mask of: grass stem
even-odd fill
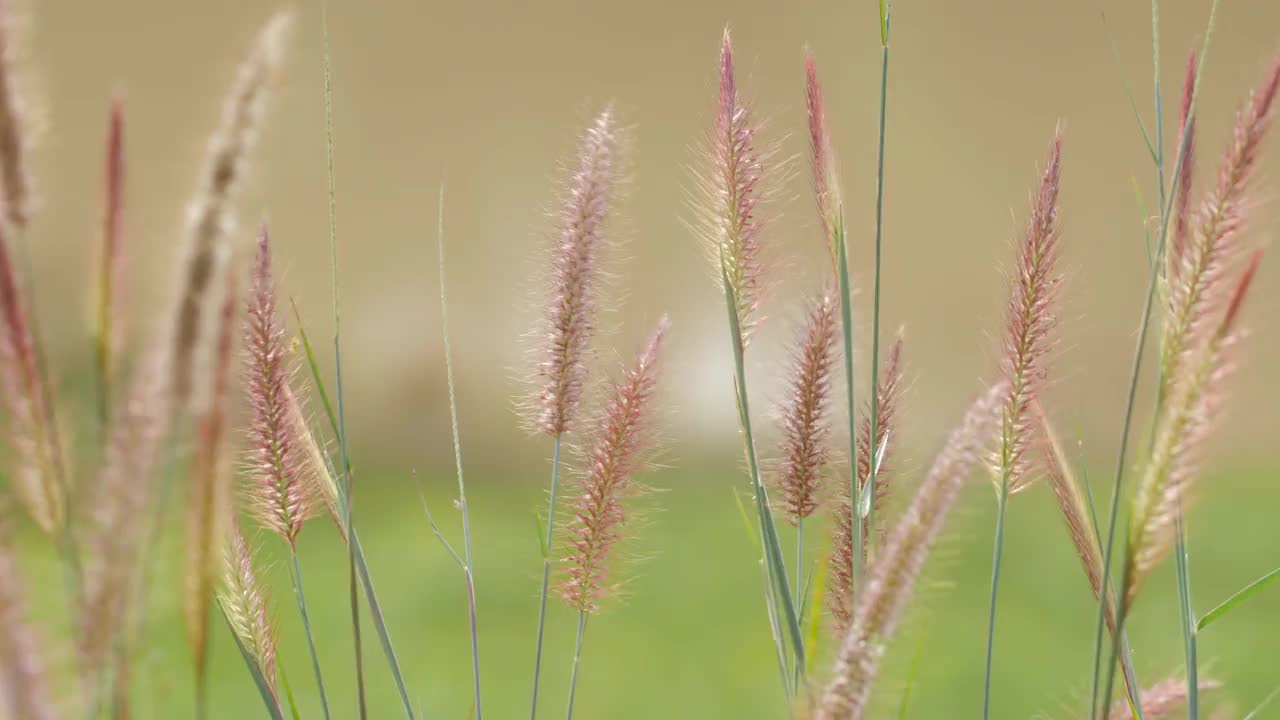
[[[567,706],[567,720],[572,720],[580,660],[588,614],[584,611],[579,611],[576,640],[570,682],[570,687]]]
[[[996,626],[998,589],[1002,562],[1006,508],[1008,500],[1008,484],[1010,472],[1006,467],[1001,474],[1001,483],[999,491],[994,542],[989,607],[988,630],[987,634],[984,683],[983,718],[988,720],[991,715],[991,689],[995,624]]]
[[[452,436],[463,530],[464,568],[466,582],[470,625],[474,689],[475,719],[482,720],[481,690],[476,598],[473,574],[473,562],[468,503],[466,497],[460,440],[460,435],[448,322],[444,243],[444,186],[442,182],[439,193],[438,206],[438,263],[441,309],[441,327],[449,400]]]
[[[871,408],[869,414],[870,433],[868,477],[866,481],[865,519],[868,541],[874,536],[874,518],[876,494],[876,482],[879,466],[878,455],[880,447],[879,436],[879,379],[882,259],[883,211],[885,168],[885,146],[889,55],[889,38],[892,3],[887,0],[880,5],[882,39],[876,194],[873,287],[871,373],[870,396]]]
[[[1118,518],[1120,507],[1119,502],[1127,460],[1128,446],[1150,319],[1161,262],[1154,262],[1150,268],[1131,369],[1111,497],[1104,555],[1104,568],[1110,568],[1114,555]],[[1095,635],[1094,662],[1090,714],[1092,720],[1101,712],[1105,720],[1110,714],[1110,698],[1117,654],[1114,639],[1103,702],[1100,709],[1098,691],[1101,678],[1101,660],[1110,574],[1106,572],[1103,577]],[[1185,126],[1181,132],[1174,167],[1180,167],[1186,152],[1190,135],[1186,129],[1192,126],[1203,71],[1215,24],[1218,0],[1213,0],[1205,36],[1197,62],[1198,66]],[[1155,258],[1162,257],[1168,236],[1171,212],[1170,202],[1176,197],[1179,177],[1176,173],[1171,180],[1171,187],[1162,210]],[[1119,610],[1117,614],[1115,633],[1117,638],[1122,632],[1128,604],[1123,600],[1125,585],[1128,580],[1128,563],[1121,577]]]
[[[550,582],[551,560],[551,549],[554,538],[554,533],[562,440],[562,435],[556,435],[554,441],[551,477],[549,489],[548,514],[546,521],[545,543],[543,547],[543,572],[540,596],[540,605],[537,631],[530,718],[536,718],[542,658],[545,633],[545,624]]]
[[[296,549],[291,552],[293,585],[298,606],[306,637],[315,675],[324,718],[328,720],[331,716],[328,700],[307,606],[298,556]]]

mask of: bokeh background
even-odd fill
[[[436,283],[436,193],[444,182],[458,398],[474,516],[487,711],[499,718],[522,712],[527,700],[539,564],[535,525],[550,448],[521,431],[514,408],[543,273],[540,264],[561,164],[590,113],[613,101],[635,138],[600,366],[627,355],[663,311],[673,318],[664,393],[665,463],[634,546],[627,598],[592,623],[579,698],[579,717],[779,717],[782,713],[754,558],[732,494],[747,487],[739,463],[722,306],[686,222],[690,163],[713,114],[717,44],[726,22],[733,30],[741,84],[791,164],[770,233],[777,282],[749,362],[761,427],[779,392],[787,346],[803,295],[822,280],[823,249],[804,175],[803,47],[819,59],[849,207],[853,272],[869,291],[879,55],[875,2],[569,1],[526,3],[330,0],[338,215],[350,436],[361,479],[358,518],[397,645],[425,717],[467,717],[470,676],[461,575],[428,531],[417,501],[421,481],[447,533],[458,541]],[[1151,123],[1150,7],[1143,3],[904,0],[895,8],[889,114],[883,319],[887,330],[905,327],[910,388],[901,439],[907,484],[919,474],[967,399],[992,371],[1011,242],[1020,229],[1030,185],[1056,122],[1065,122],[1063,337],[1046,403],[1106,491],[1145,279],[1144,227],[1154,212],[1154,177],[1124,87]],[[27,34],[24,59],[44,129],[36,165],[42,208],[31,237],[42,320],[67,405],[90,412],[88,297],[101,211],[101,154],[109,101],[122,97],[127,114],[129,297],[137,337],[169,294],[184,205],[223,92],[241,52],[274,5],[248,0],[218,2],[31,0],[18,4]],[[1191,523],[1196,602],[1202,611],[1280,561],[1276,441],[1280,404],[1273,376],[1280,359],[1280,280],[1265,266],[1247,318],[1254,331]],[[998,717],[1076,717],[1088,685],[1092,622],[1088,592],[1045,491],[1033,490],[1012,506],[995,681]],[[293,46],[240,210],[242,236],[269,219],[287,287],[317,339],[331,333],[320,6],[298,2]],[[992,502],[977,481],[930,575],[918,612],[892,657],[882,701],[895,709],[911,659],[921,648],[910,717],[950,717],[979,712]],[[1209,182],[1235,110],[1280,44],[1280,5],[1226,1],[1220,11],[1200,101],[1199,182]],[[1272,660],[1280,595],[1262,595],[1202,637],[1202,656],[1241,715],[1280,684]],[[320,522],[301,543],[326,666],[341,718],[354,711],[341,547]],[[173,587],[158,587],[142,717],[186,717],[190,686]],[[1151,681],[1175,670],[1181,658],[1171,577],[1159,575],[1132,622],[1140,672]],[[1174,108],[1187,49],[1200,44],[1210,4],[1180,0],[1161,9],[1166,108]],[[216,717],[251,717],[258,701],[238,658],[218,634]],[[560,713],[573,637],[570,612],[554,608],[544,712]],[[282,567],[276,570],[284,661],[301,696],[311,684]],[[1277,149],[1267,149],[1249,234],[1265,245],[1277,229]],[[40,609],[58,635],[57,576],[46,550],[31,542],[31,571],[51,600]],[[365,647],[376,717],[395,717],[397,704],[376,647]],[[318,713],[307,696],[302,717]]]

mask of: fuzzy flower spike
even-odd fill
[[[618,181],[618,131],[612,109],[605,109],[591,123],[581,137],[574,165],[565,190],[563,205],[559,212],[555,243],[552,252],[552,282],[543,324],[546,341],[538,364],[536,379],[538,389],[533,406],[532,426],[537,432],[552,436],[561,435],[570,429],[580,401],[586,371],[585,362],[596,327],[596,301],[601,249],[606,242],[607,221]]]
[[[982,455],[999,420],[1001,404],[1007,393],[1007,386],[1000,383],[986,391],[972,403],[961,422],[951,434],[898,522],[891,531],[870,565],[864,586],[837,655],[833,678],[822,692],[816,720],[861,720],[866,711],[885,649],[889,645],[913,594],[914,586],[933,547],[936,543],[958,498],[974,467]]]
[[[1059,126],[1051,145],[1024,238],[1019,247],[1012,290],[1008,306],[1001,372],[1009,388],[1003,412],[999,454],[996,462],[997,482],[1006,484],[1008,493],[1013,494],[1025,489],[1031,482],[1029,450],[1037,436],[1032,407],[1038,398],[1047,378],[1047,358],[1054,344],[1053,331],[1057,322],[1054,306],[1063,277],[1056,270],[1059,240],[1057,221],[1062,132]]]
[[[595,437],[590,446],[582,487],[566,529],[567,544],[565,550],[566,578],[561,587],[561,598],[582,613],[597,613],[600,601],[611,595],[615,587],[610,577],[617,544],[622,537],[627,520],[626,500],[634,491],[633,476],[642,466],[644,453],[651,439],[650,426],[651,404],[658,378],[657,359],[669,322],[664,315],[637,360],[609,390]]]
[[[817,72],[815,59],[811,52],[806,52],[805,63],[806,78],[805,101],[808,128],[813,189],[824,239],[827,243],[833,267],[837,262],[835,236],[842,201],[834,153],[827,124],[822,89]]]
[[[245,365],[247,397],[252,413],[248,434],[247,493],[249,509],[262,525],[293,545],[305,521],[314,514],[318,506],[317,485],[306,478],[307,458],[296,432],[294,413],[289,400],[288,380],[290,373],[284,336],[285,330],[277,314],[276,289],[272,273],[268,231],[264,226],[259,236],[257,257],[246,315],[244,342],[247,352]]]
[[[826,441],[830,431],[827,415],[829,403],[837,324],[835,295],[825,290],[811,304],[806,321],[800,333],[791,374],[789,394],[782,410],[782,454],[778,482],[781,487],[783,506],[793,525],[816,511],[822,481],[830,457]]]
[[[721,48],[719,67],[719,103],[712,132],[703,149],[705,166],[694,174],[699,219],[696,229],[713,264],[715,275],[732,302],[745,345],[756,322],[756,314],[765,288],[761,238],[764,222],[760,214],[767,196],[769,175],[765,169],[774,151],[760,148],[759,128],[749,108],[739,96],[734,71],[733,55],[729,32],[726,27]]]

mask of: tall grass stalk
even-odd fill
[[[1149,270],[1146,291],[1139,323],[1128,387],[1112,488],[1104,553],[1104,568],[1110,568],[1113,561],[1121,493],[1128,455],[1128,447],[1151,314],[1162,263],[1152,262]],[[1202,77],[1215,24],[1219,0],[1213,0],[1201,50],[1198,57],[1196,77],[1188,107],[1187,120],[1180,134],[1174,167],[1180,167],[1186,154]],[[1103,641],[1110,576],[1108,572],[1104,574],[1095,631],[1094,665],[1092,682],[1090,716],[1091,720],[1098,716]],[[1171,203],[1176,198],[1180,174],[1175,174],[1171,181],[1171,189],[1161,209],[1155,258],[1162,257],[1170,229]],[[1118,647],[1113,638],[1101,711],[1104,719],[1109,717]],[[1123,632],[1129,604],[1122,599],[1118,606],[1115,633],[1117,637]],[[1119,587],[1127,587],[1127,563]]]
[[[303,584],[299,560],[297,552],[295,548],[291,553],[291,577],[307,641],[320,699],[323,715],[327,720],[331,717],[328,700],[309,615]]]
[[[343,524],[350,539],[348,546],[348,591],[351,614],[359,718],[367,718],[367,709],[361,637],[356,555],[357,542],[352,521],[352,476],[346,440],[345,414],[341,354],[341,327],[336,199],[336,177],[334,163],[334,134],[332,88],[332,61],[328,15],[328,1],[322,2],[322,52],[327,183],[331,281],[332,312],[334,327],[332,344],[334,353],[337,409],[336,433],[340,454],[340,485],[343,490]],[[412,709],[393,653],[388,653],[388,658],[397,681],[406,716],[412,718]],[[391,647],[384,639],[384,649]]]
[[[860,512],[860,491],[857,464],[854,460],[857,456],[857,419],[854,371],[852,299],[848,265],[847,240],[843,206],[838,211],[835,233],[837,271],[841,308],[843,352],[847,410],[850,469],[850,495],[852,526],[852,546],[850,595],[851,605],[855,604],[863,572],[864,552],[863,518]],[[870,436],[874,445],[875,436],[873,432]]]
[[[412,720],[412,706],[409,701],[407,689],[381,608],[359,537],[354,528],[349,528],[344,525],[341,529],[345,537],[349,538],[354,553],[356,568],[369,608],[370,616],[395,682],[406,715]],[[310,374],[332,433],[337,437],[339,425],[311,342],[296,303],[291,303]],[[338,521],[343,521],[346,517],[345,487],[338,483]]]
[[[449,398],[452,437],[463,531],[464,561],[463,569],[465,574],[470,626],[474,690],[475,720],[482,720],[481,689],[476,598],[473,570],[473,562],[468,503],[466,497],[462,460],[459,425],[448,321],[445,262],[444,241],[444,183],[439,189],[437,240],[441,319],[441,330]]]
[[[586,611],[580,611],[578,619],[574,654],[570,682],[570,687],[567,704],[567,720],[572,720],[580,660],[586,626],[587,616]]]
[[[543,545],[543,571],[540,598],[538,625],[536,637],[535,663],[533,675],[533,685],[530,714],[530,719],[536,718],[542,657],[545,633],[545,624],[551,573],[551,547],[554,540],[555,517],[557,500],[562,442],[563,434],[556,434],[553,441],[553,454],[545,532],[545,541]]]
[[[1199,689],[1196,633],[1194,611],[1192,604],[1185,524],[1180,503],[1175,515],[1175,566],[1179,611],[1179,627],[1184,646],[1184,658],[1187,692],[1188,720],[1199,720]],[[1166,193],[1163,107],[1160,76],[1159,0],[1152,0],[1152,22],[1154,97],[1156,133],[1155,166],[1162,225],[1171,207],[1166,207]],[[1164,374],[1164,363],[1158,366],[1158,378],[1153,418],[1161,418],[1168,379]],[[1164,269],[1163,252],[1158,252],[1153,260],[1158,267]],[[1174,168],[1175,175],[1183,176],[1181,164],[1189,158],[1181,158]],[[1192,131],[1188,122],[1180,131],[1189,135]],[[1154,432],[1151,438],[1152,447],[1156,440]]]
[[[738,302],[735,291],[722,261],[722,279],[730,328],[734,362],[734,378],[740,429],[754,493],[767,574],[773,587],[772,592],[783,611],[781,617],[777,617],[778,624],[785,626],[790,643],[797,675],[802,681],[805,674],[805,661],[804,642],[796,607],[793,601],[779,539],[759,465],[751,422],[745,374],[744,349],[745,344],[738,312]]]
[[[865,524],[868,530],[868,538],[874,536],[874,517],[880,450],[875,440],[879,437],[879,376],[882,242],[885,165],[885,146],[889,52],[889,41],[892,1],[882,0],[880,8],[881,42],[882,40],[877,165],[873,288],[871,375],[871,409],[869,414],[871,445],[871,460],[869,473],[865,484],[866,496],[860,502],[865,505]]]

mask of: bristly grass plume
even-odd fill
[[[209,376],[216,325],[216,312],[228,270],[236,228],[235,204],[247,173],[250,156],[258,138],[272,86],[283,59],[291,18],[286,12],[273,16],[260,32],[224,100],[221,121],[209,140],[206,155],[187,213],[180,285],[175,310],[170,365],[176,412],[184,412],[189,405],[199,412],[208,401],[207,392],[197,393],[195,378]]]
[[[8,508],[0,503],[0,716],[29,720],[54,720],[58,715],[49,687],[49,680],[46,670],[44,637],[29,623],[25,580],[20,574],[11,532]]]
[[[1019,243],[1006,319],[1006,331],[1001,356],[1001,376],[1007,390],[1001,415],[999,439],[993,470],[997,494],[997,509],[989,606],[983,717],[990,718],[992,668],[999,583],[1003,552],[1004,527],[1008,498],[1029,486],[1034,477],[1028,454],[1037,433],[1032,405],[1037,399],[1047,379],[1047,362],[1054,343],[1053,331],[1057,322],[1054,304],[1063,278],[1056,269],[1058,250],[1057,212],[1061,163],[1062,129],[1060,125],[1056,130],[1033,202],[1031,215],[1023,240]]]
[[[307,462],[306,450],[299,441],[288,385],[292,371],[285,341],[285,329],[277,312],[276,288],[271,266],[269,235],[265,225],[260,232],[252,286],[250,290],[244,331],[246,392],[252,415],[249,427],[245,493],[249,510],[262,526],[278,535],[293,547],[305,521],[314,515],[319,508],[318,484],[304,477],[312,469]]]
[[[907,507],[870,565],[864,589],[858,596],[850,626],[841,644],[832,678],[823,691],[816,717],[820,720],[861,719],[866,711],[883,656],[912,595],[915,583],[955,504],[974,467],[988,449],[1009,387],[1001,382],[988,389],[970,406],[961,422],[951,434]]]
[[[620,132],[611,106],[598,114],[580,138],[557,220],[555,241],[551,253],[552,277],[539,339],[543,341],[534,378],[535,394],[529,409],[528,423],[534,431],[553,438],[553,455],[543,551],[543,564],[530,717],[536,719],[547,607],[551,578],[551,550],[554,534],[563,436],[574,428],[599,311],[597,299],[602,251],[608,242],[608,223],[620,178],[619,158]]]

